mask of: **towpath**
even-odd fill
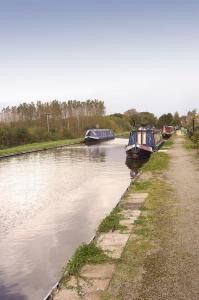
[[[169,169],[161,175],[165,185],[173,187],[173,191],[170,195],[169,201],[169,205],[160,204],[163,206],[158,208],[161,215],[161,219],[157,222],[156,237],[158,246],[155,250],[147,253],[142,262],[142,272],[136,276],[132,273],[132,278],[129,278],[130,271],[126,275],[121,272],[122,266],[118,267],[110,285],[108,291],[111,299],[138,300],[195,300],[199,299],[199,159],[195,156],[195,152],[186,150],[183,145],[184,141],[184,137],[180,136],[175,139],[174,146],[168,151],[171,158]],[[126,255],[128,255],[129,264],[136,264],[136,256],[130,261],[130,253],[127,246]],[[126,259],[124,253],[124,260]]]

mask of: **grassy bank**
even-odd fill
[[[149,161],[143,166],[142,170],[145,171],[161,171],[167,168],[169,163],[169,156],[165,153],[159,152],[153,153]]]
[[[76,138],[78,139],[68,139],[53,141],[43,142],[27,144],[23,145],[0,150],[0,156],[4,156],[11,155],[28,152],[40,150],[43,150],[51,148],[61,147],[61,146],[77,144],[82,142],[82,139],[80,138]]]
[[[163,147],[162,146],[163,150],[165,148],[169,148],[173,146],[174,142],[174,137],[171,138],[165,141]]]
[[[116,137],[121,138],[129,138],[129,136],[130,132],[128,131],[124,131],[126,132],[116,133],[115,135]]]

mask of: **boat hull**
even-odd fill
[[[127,157],[128,158],[129,158],[137,160],[141,160],[144,159],[142,160],[148,159],[153,152],[153,149],[150,147],[141,147],[135,146],[128,149],[128,146],[126,151]]]
[[[162,135],[163,139],[169,139],[172,135],[172,133],[163,133]]]
[[[95,144],[104,141],[110,140],[115,138],[113,131],[110,129],[88,129],[85,136],[84,141],[87,144]]]
[[[84,143],[88,145],[94,144],[98,144],[98,143],[114,139],[114,137],[109,137],[101,138],[97,139],[92,137],[87,137],[84,139]]]

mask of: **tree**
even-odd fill
[[[161,128],[165,125],[169,126],[173,124],[173,115],[170,113],[166,114],[161,115],[158,121],[158,126]]]
[[[139,127],[140,125],[140,120],[139,113],[135,110],[137,109],[131,109],[127,110],[124,114],[128,119],[128,120],[131,126],[135,127]]]
[[[172,121],[173,126],[180,126],[181,125],[180,116],[179,118],[179,113],[177,112],[176,111],[173,117],[173,123]]]
[[[140,125],[145,127],[149,126],[147,127],[155,127],[157,124],[157,119],[153,113],[147,112],[141,112],[139,113],[140,121]]]

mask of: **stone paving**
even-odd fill
[[[115,263],[105,263],[103,264],[93,265],[89,264],[85,265],[82,269],[78,278],[72,276],[68,282],[67,287],[57,291],[53,298],[55,300],[77,300],[81,299],[86,300],[96,300],[101,299],[101,295],[103,291],[107,288],[111,278],[115,270]],[[109,258],[118,259],[121,257],[124,248],[132,232],[133,226],[134,221],[139,217],[141,212],[138,208],[143,204],[148,196],[148,193],[133,193],[127,198],[123,204],[124,208],[121,212],[122,218],[120,221],[120,224],[126,227],[123,231],[117,231],[105,233],[101,233],[98,238],[96,242],[98,246],[102,248]]]
[[[112,233],[107,233],[101,234],[98,240],[97,241],[97,245],[104,250],[104,251],[109,257],[117,259],[120,258],[124,247],[128,239],[130,234],[125,233],[113,232],[115,233],[110,232]]]

